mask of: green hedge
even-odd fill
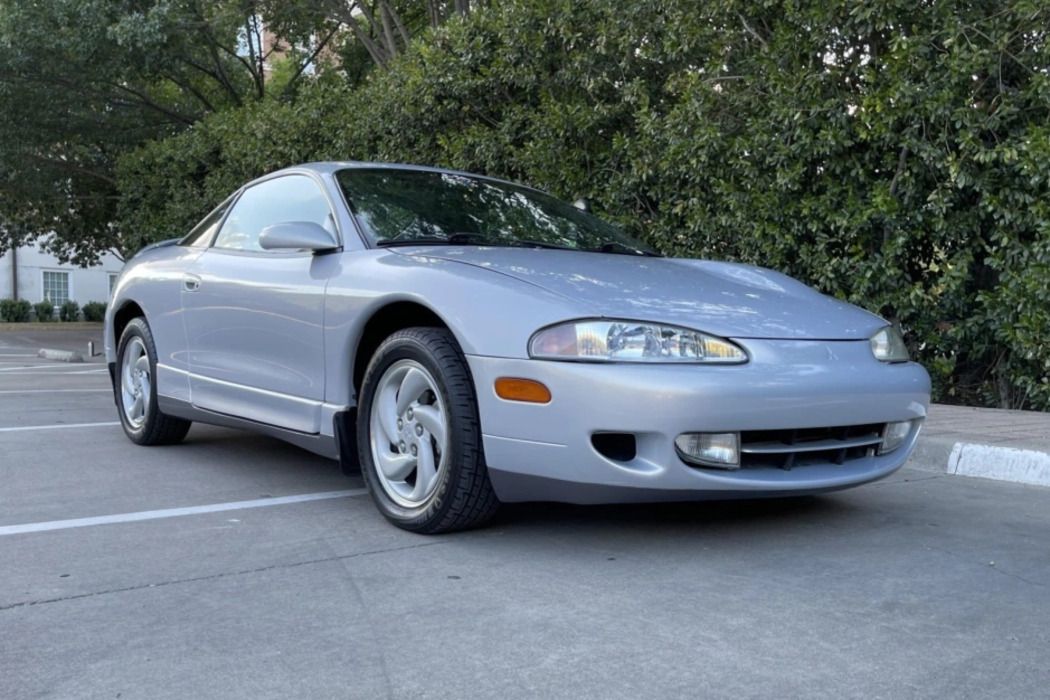
[[[105,313],[107,304],[103,302],[91,301],[84,304],[82,309],[84,320],[90,322],[100,322],[104,321]]]
[[[914,354],[932,371],[937,399],[1050,409],[1050,56],[1045,31],[1050,15],[1043,2],[938,2],[714,1],[507,0],[422,38],[390,71],[376,72],[354,90],[325,75],[288,102],[268,101],[213,116],[182,134],[148,145],[120,162],[122,229],[142,235],[141,243],[181,234],[241,182],[287,164],[316,159],[362,159],[439,164],[522,180],[565,197],[589,196],[599,210],[670,254],[737,259],[779,269],[903,324]]]
[[[62,322],[74,322],[79,320],[80,314],[80,308],[78,303],[73,300],[68,300],[61,305],[59,309],[59,317]]]
[[[30,320],[30,315],[32,307],[30,301],[23,299],[16,300],[8,298],[0,299],[0,321],[9,322],[26,322]]]
[[[54,316],[54,305],[49,301],[46,300],[33,304],[33,308],[37,322],[49,322],[53,320]]]

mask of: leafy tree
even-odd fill
[[[806,0],[659,0],[506,0],[424,32],[394,59],[349,87],[329,78],[302,84],[295,99],[270,110],[253,105],[209,116],[194,128],[124,155],[119,172],[120,226],[150,239],[181,233],[243,181],[285,165],[315,159],[350,158],[439,164],[521,180],[569,198],[588,195],[601,211],[670,254],[736,259],[776,268],[904,324],[914,353],[932,372],[938,399],[1050,409],[1050,8],[1040,0],[953,0],[935,3],[891,0],[876,3]]]
[[[264,99],[268,93],[267,63],[276,50],[301,64],[280,84],[282,94],[291,90],[324,45],[323,38],[308,52],[294,51],[287,40],[265,46],[260,14],[267,6],[253,0],[6,0],[0,7],[0,250],[54,232],[43,243],[61,257],[88,264],[104,251],[126,252],[125,232],[114,222],[118,197],[114,165],[119,155],[149,140],[163,138],[189,127],[206,115]],[[281,26],[294,35],[308,34],[314,30],[287,21]]]

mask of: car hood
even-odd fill
[[[702,260],[648,257],[544,249],[459,246],[422,246],[395,251],[403,254],[447,260],[472,265],[521,280],[581,303],[581,316],[591,315],[675,324],[730,338],[864,340],[887,323],[878,316],[820,293],[783,274],[760,267]]]

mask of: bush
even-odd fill
[[[30,320],[31,304],[27,300],[21,299],[16,300],[10,299],[2,299],[0,302],[0,320],[7,322],[26,322]]]
[[[80,306],[73,300],[68,300],[60,306],[59,313],[60,320],[64,322],[74,322],[79,320],[80,314]]]
[[[84,304],[82,309],[84,320],[90,322],[100,322],[104,321],[105,313],[107,307],[106,303],[92,301]]]
[[[45,322],[53,320],[54,308],[52,302],[46,300],[32,305],[38,322]]]
[[[145,243],[184,231],[242,182],[284,165],[316,159],[356,159],[427,163],[461,168],[528,182],[565,198],[587,196],[603,216],[616,220],[670,255],[740,260],[772,267],[903,324],[914,356],[931,371],[936,400],[1050,410],[1050,42],[1031,28],[1050,24],[1050,8],[1030,0],[852,3],[841,0],[608,2],[604,0],[504,0],[423,37],[399,60],[351,88],[323,80],[302,90],[295,101],[260,103],[213,115],[186,132],[152,143],[120,160],[121,230],[139,232]]]

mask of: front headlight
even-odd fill
[[[542,359],[602,362],[703,363],[716,364],[737,364],[748,362],[746,353],[730,341],[693,330],[661,324],[626,320],[582,320],[552,326],[539,331],[529,340],[530,357]]]
[[[905,362],[909,360],[909,354],[901,333],[895,326],[886,326],[874,334],[870,339],[871,349],[876,359],[885,362]]]

